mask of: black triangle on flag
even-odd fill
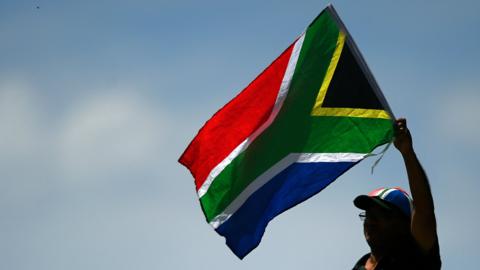
[[[371,72],[351,36],[333,7],[329,5],[328,9],[336,22],[338,23],[340,30],[335,50],[333,54],[326,74],[318,93],[317,99],[312,110],[312,116],[336,116],[395,119],[395,118],[385,98]]]
[[[322,107],[337,108],[348,108],[371,109],[381,110],[385,109],[376,95],[352,53],[349,45],[347,42],[343,48],[343,49],[339,60],[325,96]]]

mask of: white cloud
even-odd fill
[[[1,201],[11,204],[25,203],[42,197],[53,189],[60,190],[72,184],[90,185],[116,179],[120,176],[131,177],[137,175],[151,175],[157,173],[169,131],[167,120],[157,102],[151,102],[141,95],[142,91],[138,88],[122,89],[115,87],[95,92],[86,98],[80,93],[67,109],[56,108],[54,112],[41,98],[39,89],[21,80],[5,80],[0,78],[0,189]]]
[[[3,211],[11,211],[18,215],[18,208],[32,202],[38,201],[43,194],[47,193],[50,186],[45,183],[45,179],[49,179],[48,173],[52,166],[48,166],[48,157],[52,157],[49,151],[46,127],[42,125],[44,117],[42,109],[38,105],[38,97],[33,90],[33,86],[28,84],[25,80],[14,78],[0,78],[0,205],[6,207]]]
[[[96,95],[75,104],[61,126],[58,137],[59,145],[59,161],[66,174],[71,177],[77,175],[81,176],[98,174],[105,175],[113,175],[127,171],[147,167],[157,163],[161,154],[162,146],[168,131],[166,120],[161,113],[150,104],[132,91],[125,91],[116,89],[105,94]]]
[[[10,160],[18,158],[24,159],[25,158],[38,150],[39,145],[38,141],[42,141],[43,133],[39,121],[41,112],[37,108],[30,86],[26,83],[19,80],[10,80],[8,81],[0,80],[0,160]]]

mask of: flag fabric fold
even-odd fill
[[[267,225],[274,217],[318,193],[345,172],[363,159],[378,146],[390,142],[393,137],[392,113],[385,99],[354,42],[331,4],[318,15],[301,36],[292,44],[238,95],[222,108],[204,125],[179,159],[192,173],[200,203],[207,220],[219,234],[225,237],[227,245],[241,259],[259,244]]]

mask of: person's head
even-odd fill
[[[399,243],[411,236],[410,224],[413,205],[412,201],[406,192],[399,188],[381,188],[373,191],[366,195],[361,195],[355,198],[354,203],[355,206],[366,211],[361,217],[364,218],[364,232],[367,242],[372,249],[387,251],[395,248]]]

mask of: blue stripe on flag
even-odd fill
[[[294,163],[278,174],[253,194],[249,198],[228,220],[216,229],[218,233],[226,238],[226,243],[235,254],[241,259],[244,257],[259,244],[269,221],[279,214],[300,203],[319,192],[332,182],[344,172],[357,163],[355,162],[320,162],[316,163]]]

